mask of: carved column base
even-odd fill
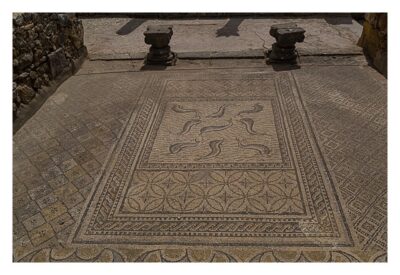
[[[272,25],[270,31],[270,35],[276,39],[276,43],[273,44],[271,49],[266,52],[267,64],[272,63],[282,63],[297,64],[297,52],[295,46],[296,43],[304,41],[305,35],[304,37],[305,30],[299,27],[294,23],[287,23],[285,24],[280,24]]]
[[[268,50],[266,54],[267,59],[267,63],[296,63],[297,61],[297,53],[295,47],[289,47],[285,48],[281,47],[276,43],[272,44],[272,49]]]
[[[145,63],[149,65],[166,65],[168,66],[175,65],[177,58],[177,54],[171,51],[169,46],[162,48],[155,48],[153,45],[152,48],[151,46],[148,54],[147,54],[145,59]]]
[[[173,34],[172,26],[164,25],[153,25],[147,27],[147,29],[144,33],[145,39],[145,43],[151,45],[148,53],[145,59],[145,64],[154,65],[161,65],[168,66],[175,65],[177,57],[175,53],[171,51],[169,44],[171,38]]]

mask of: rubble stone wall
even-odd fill
[[[363,47],[366,54],[370,59],[373,66],[386,77],[387,73],[387,13],[368,13],[365,15],[365,19],[363,27],[363,32],[358,44]]]
[[[61,75],[67,71],[71,72],[77,69],[78,60],[86,55],[86,49],[83,43],[83,26],[80,20],[73,14],[35,13],[24,13],[20,14],[14,14],[13,23],[13,117],[14,121],[18,116],[19,112],[35,98],[39,94],[43,91],[43,88],[49,85]]]

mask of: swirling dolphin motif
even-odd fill
[[[193,119],[188,121],[184,124],[182,131],[177,134],[181,135],[186,134],[190,131],[192,127],[202,122],[201,121],[200,119]]]
[[[170,153],[172,154],[176,154],[180,152],[182,150],[186,148],[192,147],[196,147],[199,143],[200,142],[196,140],[195,142],[177,143],[170,145],[169,150]]]
[[[180,105],[176,104],[174,104],[171,108],[174,112],[179,113],[195,113],[197,118],[200,118],[199,111],[195,109],[188,109]]]
[[[246,114],[256,113],[261,112],[264,108],[261,104],[257,103],[253,105],[253,109],[240,111],[237,115]]]
[[[213,140],[209,142],[209,146],[211,150],[210,153],[209,153],[206,155],[195,159],[195,161],[204,160],[216,157],[217,156],[221,153],[221,146],[224,140],[225,139],[221,139],[219,140]]]
[[[225,112],[227,106],[226,105],[222,105],[217,111],[205,117],[210,118],[219,118],[223,116]]]
[[[231,118],[228,123],[229,124],[223,125],[211,126],[207,126],[200,129],[200,135],[201,135],[208,132],[219,131],[226,129],[233,125],[233,122]]]
[[[238,145],[238,147],[244,149],[253,150],[259,153],[260,155],[269,156],[271,151],[267,146],[260,144],[244,144],[237,138],[236,138]]]
[[[238,121],[243,124],[246,128],[246,130],[249,134],[254,135],[264,135],[259,133],[258,133],[253,129],[254,127],[254,123],[255,123],[253,119],[249,118],[243,118]]]

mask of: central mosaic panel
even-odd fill
[[[158,121],[159,127],[154,133],[155,139],[149,158],[149,163],[223,163],[229,161],[233,163],[258,162],[281,162],[281,158],[272,109],[271,101],[202,101],[182,102],[176,101],[164,103],[160,112]]]
[[[178,75],[169,73],[158,77],[150,77],[139,104],[139,109],[133,113],[111,155],[95,190],[87,203],[81,222],[71,240],[77,243],[105,243],[221,245],[346,246],[352,243],[340,204],[332,187],[332,181],[326,168],[292,79],[288,74],[239,74],[232,76],[222,75],[216,76],[199,73],[189,73]]]

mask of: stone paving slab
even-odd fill
[[[350,16],[342,17],[327,16],[314,18],[266,18],[248,19],[238,18],[216,19],[178,20],[153,20],[122,18],[104,18],[82,19],[85,31],[84,40],[89,52],[89,58],[94,60],[99,59],[120,59],[143,58],[149,47],[144,42],[143,34],[147,25],[156,24],[173,25],[174,33],[170,45],[174,51],[186,57],[195,56],[205,58],[217,55],[234,58],[241,55],[258,55],[276,41],[269,34],[270,25],[278,23],[295,22],[306,30],[304,43],[298,44],[299,53],[303,55],[328,54],[362,54],[362,49],[356,45],[362,31],[362,25],[352,20]]]
[[[193,70],[201,68],[202,69],[223,69],[227,67],[242,68],[250,68],[248,67],[266,69],[265,58],[253,58],[249,59],[243,58],[237,58],[235,59],[181,59],[177,61],[177,66],[157,67],[148,68],[145,64],[143,60],[98,60],[85,62],[77,73],[76,75],[81,75],[101,73],[134,72],[142,72],[152,70],[175,71],[192,69]],[[334,56],[302,56],[299,61],[300,67],[311,66],[368,66],[368,62],[364,55],[345,55],[341,56],[336,55]],[[279,70],[283,66],[278,66],[280,68],[268,67],[273,71]]]
[[[336,65],[304,66],[297,70],[277,72],[270,67],[255,67],[250,61],[247,68],[232,69],[231,63],[223,69],[211,66],[208,61],[200,70],[179,68],[163,71],[118,72],[115,64],[115,72],[90,71],[71,77],[50,97],[43,106],[14,136],[13,167],[14,261],[264,261],[386,261],[387,240],[386,175],[386,80],[369,67],[362,65]],[[242,245],[227,245],[237,238],[214,237],[204,244],[207,237],[185,236],[193,244],[180,246],[178,238],[171,236],[167,243],[153,234],[141,239],[152,243],[144,245],[114,242],[124,236],[113,233],[121,224],[115,221],[107,226],[107,219],[97,224],[87,223],[96,211],[95,205],[102,196],[119,210],[108,216],[120,219],[125,215],[135,218],[144,215],[137,213],[136,205],[148,210],[151,218],[158,214],[150,198],[164,193],[155,187],[147,195],[150,201],[143,201],[140,190],[122,188],[117,197],[104,197],[104,183],[101,177],[108,174],[115,165],[114,158],[120,156],[120,149],[135,145],[137,141],[128,141],[128,133],[138,134],[150,131],[143,140],[148,145],[137,147],[144,152],[148,148],[164,148],[165,132],[180,127],[180,120],[168,120],[175,111],[168,109],[164,116],[157,108],[164,106],[153,98],[163,90],[156,86],[168,82],[175,101],[182,97],[213,95],[216,105],[199,105],[201,120],[204,113],[216,109],[215,118],[208,117],[207,121],[231,115],[228,108],[221,117],[217,97],[223,93],[223,101],[232,96],[245,99],[247,93],[271,93],[267,99],[259,99],[263,110],[279,115],[286,125],[294,125],[293,132],[288,127],[267,121],[268,116],[257,118],[263,111],[248,114],[255,120],[253,125],[239,122],[225,131],[246,131],[266,132],[272,135],[269,146],[272,159],[283,160],[284,147],[276,147],[280,129],[290,152],[288,165],[295,165],[295,170],[302,171],[302,157],[309,156],[316,159],[315,172],[325,167],[319,188],[326,191],[327,196],[308,197],[313,180],[296,181],[305,206],[274,209],[271,204],[249,204],[243,213],[235,213],[244,217],[266,210],[277,219],[298,211],[314,215],[312,209],[317,211],[316,227],[309,227],[304,222],[298,234],[309,235],[305,242],[288,244],[289,237],[275,239],[281,246],[273,247],[266,243],[250,244],[257,236],[241,239]],[[183,190],[175,188],[172,194],[175,203],[170,204],[167,216],[200,215],[190,207],[197,203],[192,199],[191,204],[182,203],[185,197],[177,194]],[[137,182],[154,177],[154,160],[171,165],[171,160],[180,161],[174,155],[161,153],[155,159],[150,149],[149,164],[139,162],[144,172],[153,174],[125,181],[135,187]],[[268,100],[274,101],[274,84],[258,85],[257,81],[271,81],[290,88],[276,98],[278,105],[271,109]],[[210,146],[215,155],[222,148],[222,154],[229,154],[229,147],[236,145],[225,136],[228,147],[214,142]],[[304,132],[311,147],[302,147],[299,156],[295,152],[302,143],[296,140],[296,132]],[[108,228],[94,238],[78,228],[89,226],[93,230]],[[241,180],[231,196],[237,196],[239,190],[252,191]],[[215,163],[209,157],[193,161],[203,166]],[[269,157],[255,156],[263,166],[270,165]],[[235,165],[248,163],[246,149]],[[186,199],[197,197],[201,189],[194,187]],[[181,138],[188,138],[191,131],[203,126],[195,124]],[[144,115],[149,103],[152,107],[149,112],[155,115],[146,119]],[[322,217],[327,208],[332,208],[329,221]],[[329,237],[311,236],[313,231],[333,235]],[[180,167],[177,176],[180,181],[187,168]],[[190,208],[184,211],[173,213],[180,204]],[[147,141],[152,134],[157,133],[153,147]],[[192,115],[181,108],[180,119]],[[282,101],[286,95],[294,95],[294,101]],[[186,83],[194,75],[197,85]],[[218,166],[206,170],[218,174]],[[198,159],[197,155],[185,154],[186,158]],[[209,204],[218,209],[218,199]],[[253,144],[262,142],[256,134]],[[166,183],[161,185],[167,189],[173,186]],[[141,232],[150,232],[144,227],[139,227]],[[208,137],[204,136],[202,142],[207,145]],[[251,230],[251,225],[238,231]],[[215,135],[223,135],[224,131],[216,131]],[[279,187],[290,188],[288,182]],[[157,125],[161,122],[158,130],[150,130]],[[156,100],[168,99],[167,94]],[[297,112],[299,121],[293,124]],[[247,109],[256,104],[250,101]],[[311,175],[308,167],[304,175]],[[177,76],[182,81],[173,83]],[[146,127],[144,132],[135,127]],[[120,64],[121,69],[131,66]],[[243,140],[242,146],[250,145]],[[282,206],[289,207],[287,200]]]

